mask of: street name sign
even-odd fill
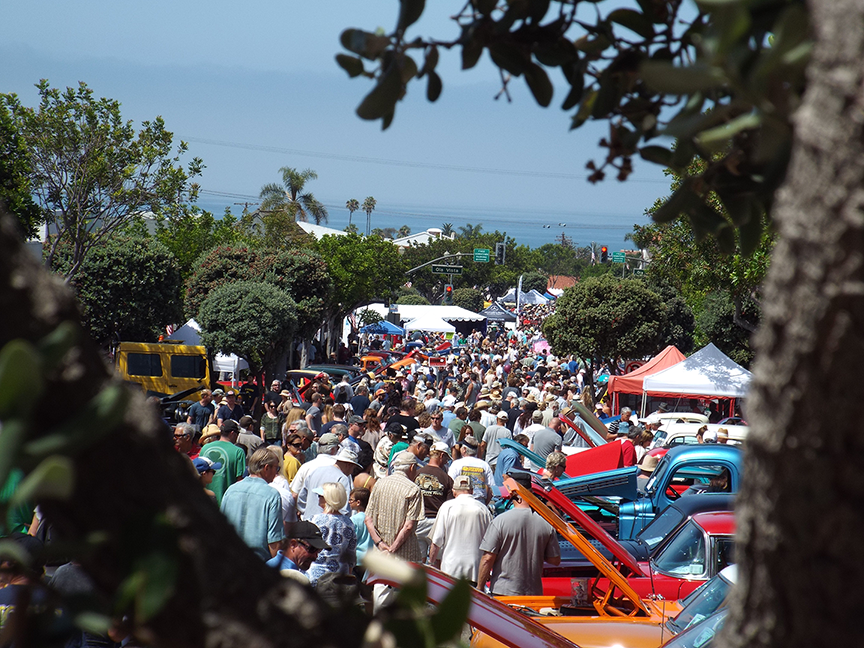
[[[457,275],[461,275],[463,270],[463,266],[453,265],[447,265],[433,264],[431,267],[431,272],[434,274]]]
[[[625,261],[625,253],[623,252],[613,252],[612,255],[612,261],[615,263],[624,263]]]

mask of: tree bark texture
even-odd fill
[[[796,116],[791,165],[784,185],[778,193],[773,215],[780,233],[767,281],[762,324],[756,336],[756,359],[747,415],[752,427],[745,459],[745,479],[738,505],[738,559],[741,577],[723,642],[726,646],[777,647],[861,645],[860,621],[864,604],[864,440],[861,421],[862,388],[860,374],[864,361],[864,82],[864,4],[859,0],[811,0],[809,4],[816,45],[808,71],[808,89]]]
[[[311,589],[283,577],[263,564],[236,534],[214,504],[206,497],[188,462],[173,449],[167,431],[141,395],[134,395],[123,422],[108,434],[80,449],[74,456],[74,496],[68,501],[40,501],[44,514],[61,540],[81,541],[95,533],[105,538],[98,548],[80,556],[80,561],[100,588],[116,600],[121,581],[137,570],[154,577],[154,569],[167,560],[176,574],[167,604],[143,625],[144,640],[163,646],[189,647],[326,646],[354,647],[361,644],[365,621],[361,616],[334,610],[312,593]],[[14,339],[41,340],[63,321],[79,321],[72,292],[39,266],[20,243],[11,219],[5,216],[0,227],[0,346]],[[59,369],[47,375],[47,386],[27,438],[37,438],[66,420],[113,380],[93,342],[83,335]],[[152,562],[155,553],[163,562]]]

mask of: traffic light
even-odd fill
[[[453,292],[453,288],[452,284],[445,284],[443,304],[447,305],[451,305],[452,303]]]
[[[608,261],[608,250],[607,246],[602,246],[600,252],[601,252],[600,257],[600,262],[603,263],[607,263]]]
[[[502,242],[497,242],[495,249],[495,261],[496,265],[505,265],[506,247],[506,243]]]

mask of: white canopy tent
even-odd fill
[[[213,366],[213,372],[228,372],[233,374],[233,380],[237,381],[240,371],[250,368],[247,361],[233,354],[228,355],[222,354],[218,354],[214,357]],[[180,340],[185,344],[194,346],[201,345],[200,327],[194,319],[190,319],[188,322],[168,336],[167,339],[174,340]]]
[[[526,294],[524,293],[524,299],[520,300],[521,303],[530,304],[546,304],[550,300],[536,290],[533,289]]]
[[[457,328],[442,319],[431,315],[417,317],[404,325],[406,333],[412,331],[435,332],[454,333]]]
[[[746,396],[752,376],[750,372],[733,361],[719,350],[713,343],[709,344],[688,358],[668,368],[646,377],[643,382],[643,406],[648,393],[660,396],[676,396],[722,398],[742,398]]]

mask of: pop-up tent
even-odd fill
[[[533,289],[526,294],[524,294],[524,298],[520,299],[520,303],[531,304],[544,304],[548,303],[549,299],[544,296],[536,290]]]
[[[420,316],[405,324],[405,332],[413,331],[436,332],[453,333],[456,331],[456,327],[440,318],[432,316]]]
[[[360,329],[360,333],[379,335],[404,335],[405,331],[401,328],[386,320],[381,320],[379,321],[368,325]]]
[[[681,396],[695,398],[742,398],[746,396],[752,376],[750,372],[733,361],[720,351],[713,343],[709,344],[688,358],[666,369],[645,378],[643,382],[643,403],[648,393],[658,396]]]
[[[480,312],[479,314],[485,316],[489,322],[516,322],[516,316],[501,305],[497,303],[492,303],[490,306]]]
[[[663,351],[640,367],[627,374],[618,376],[611,376],[608,381],[608,391],[612,396],[612,412],[618,412],[618,394],[622,393],[629,394],[643,394],[643,382],[646,377],[666,369],[685,360],[685,356],[673,345],[669,345]]]
[[[233,374],[233,380],[238,380],[240,370],[247,370],[249,366],[247,361],[233,354],[228,355],[222,354],[218,354],[213,358],[213,372],[229,372]],[[181,340],[184,344],[196,346],[201,345],[200,327],[194,319],[190,319],[181,327],[169,335],[167,339],[174,340]]]

